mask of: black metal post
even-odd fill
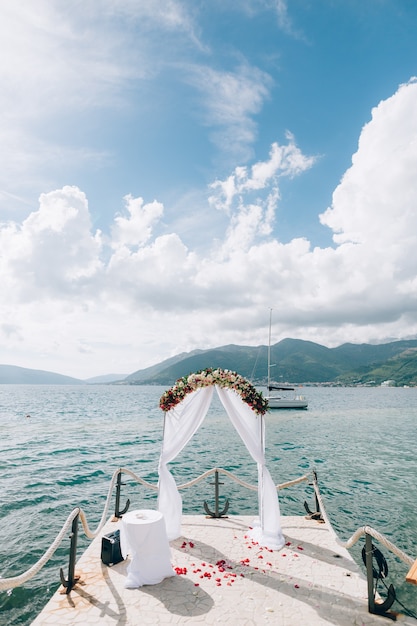
[[[72,523],[70,538],[71,542],[70,545],[70,549],[68,571],[68,577],[66,581],[61,567],[60,572],[60,577],[62,585],[66,588],[66,594],[69,594],[80,578],[75,576],[75,569],[77,546],[78,534],[78,530],[79,514],[78,512]]]
[[[315,508],[315,512],[311,511],[306,501],[304,501],[304,507],[308,515],[308,519],[323,521],[323,518],[320,509],[319,499],[317,493],[318,487],[317,474],[315,470],[313,470],[313,482],[308,484],[313,487],[314,492]]]
[[[375,600],[374,587],[373,578],[374,580],[373,571],[373,552],[372,537],[367,532],[365,535],[365,553],[366,557],[365,559],[367,575],[368,601],[368,611],[373,614],[375,613]]]
[[[317,495],[316,489],[314,489],[315,502],[316,512],[320,514],[320,506],[319,501]],[[317,473],[314,469],[313,472],[314,482],[317,487],[318,480],[317,477]]]
[[[219,479],[219,475],[217,469],[215,472],[215,484],[214,482],[215,490],[215,517],[218,518],[219,516],[219,484],[220,486]]]
[[[127,500],[126,505],[122,511],[120,511],[120,504],[121,486],[125,484],[121,482],[121,478],[122,472],[120,469],[117,478],[116,488],[115,509],[115,515],[114,513],[115,518],[119,518],[126,513],[130,505],[130,499]]]
[[[229,500],[226,501],[224,509],[220,513],[219,508],[219,486],[225,483],[220,483],[219,478],[219,473],[217,469],[215,471],[215,480],[214,484],[215,488],[215,511],[213,512],[210,510],[206,501],[204,502],[204,506],[205,510],[209,517],[218,518],[225,516],[229,508]]]

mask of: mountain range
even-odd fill
[[[303,384],[378,385],[387,380],[393,380],[396,385],[417,386],[417,340],[405,340],[376,345],[347,343],[335,348],[329,348],[313,342],[296,339],[285,339],[271,347],[271,380],[283,383]],[[257,385],[266,385],[268,352],[267,346],[246,346],[229,345],[205,350],[201,349],[177,355],[145,369],[141,369],[127,376],[112,374],[83,380],[41,370],[34,370],[8,365],[0,365],[0,384],[103,384],[108,383],[132,385],[172,385],[177,379],[196,371],[210,367],[234,370]]]
[[[380,384],[386,380],[393,380],[398,385],[417,385],[417,340],[405,340],[376,345],[347,343],[335,348],[329,348],[313,342],[295,339],[285,339],[271,347],[271,380],[284,383],[313,384],[331,383],[344,385],[359,384]],[[250,347],[246,346],[228,345],[208,350],[197,350],[175,356],[156,365],[130,374],[123,382],[130,384],[152,384],[169,385],[179,378],[192,372],[210,367],[234,370],[257,385],[267,384],[267,374],[268,350],[267,346]]]

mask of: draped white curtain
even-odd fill
[[[277,491],[270,474],[265,464],[264,445],[264,418],[253,411],[241,398],[239,394],[229,388],[222,388],[216,385],[216,389],[222,403],[231,421],[258,467],[258,483],[259,519],[250,532],[253,538],[263,546],[273,549],[280,549],[284,544],[280,521],[280,515]],[[164,514],[168,537],[171,541],[181,535],[182,500],[171,472],[167,469],[167,464],[174,459],[188,442],[204,420],[211,402],[213,391],[213,386],[199,388],[185,397],[183,401],[165,414],[164,434],[162,450],[159,463],[159,479],[158,510]]]

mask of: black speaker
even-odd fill
[[[101,555],[101,559],[104,564],[110,566],[118,563],[124,560],[121,553],[120,542],[120,532],[121,531],[117,530],[113,532],[103,536],[102,538]]]

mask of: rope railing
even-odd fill
[[[38,561],[25,572],[17,576],[8,578],[0,577],[0,591],[9,590],[22,585],[36,575],[46,564],[50,560],[61,543],[72,524],[75,518],[79,515],[85,535],[90,539],[93,539],[99,535],[106,522],[110,504],[113,488],[121,471],[132,474],[129,470],[124,470],[120,469],[114,471],[110,484],[105,504],[100,522],[95,531],[90,530],[86,516],[83,510],[78,507],[73,509],[52,544]]]
[[[122,473],[129,476],[136,482],[149,489],[157,491],[159,486],[148,482],[127,468],[118,468],[113,474],[108,490],[106,500],[101,517],[100,522],[94,531],[90,529],[85,512],[79,507],[73,509],[54,540],[41,558],[32,566],[20,575],[7,578],[0,577],[0,591],[9,590],[21,586],[39,573],[39,572],[52,557],[65,537],[72,525],[75,519],[79,516],[85,536],[91,540],[97,537],[107,522],[111,499],[114,488],[120,477]],[[222,468],[215,468],[205,472],[196,478],[179,486],[178,489],[185,489],[193,486],[216,472],[224,474],[245,488],[256,491],[258,487],[244,481],[229,471]],[[280,490],[310,479],[305,475],[294,480],[275,486]],[[116,510],[115,517],[119,517]]]
[[[194,479],[186,483],[184,483],[178,486],[179,490],[185,489],[191,487],[195,485],[202,480],[217,472],[223,474],[227,476],[243,487],[254,491],[258,491],[258,485],[253,485],[244,481],[229,471],[222,468],[212,468]],[[304,475],[300,477],[291,481],[276,485],[277,490],[281,490],[283,489],[309,480],[309,475]]]
[[[369,535],[376,539],[402,561],[409,566],[410,566],[414,563],[415,559],[409,556],[403,551],[393,544],[386,536],[369,526],[364,526],[357,529],[353,535],[345,542],[338,540],[339,545],[348,549],[352,547],[362,536]]]
[[[40,571],[53,555],[71,526],[73,521],[79,513],[81,509],[75,508],[68,517],[62,528],[51,545],[41,558],[31,567],[25,572],[17,576],[9,578],[0,578],[0,591],[7,590],[20,586],[35,576]]]
[[[358,542],[361,537],[365,537],[365,544],[362,551],[362,556],[366,569],[368,593],[368,609],[369,613],[383,616],[396,621],[396,614],[389,611],[393,604],[397,599],[395,590],[392,584],[388,587],[384,584],[387,591],[386,597],[382,602],[380,598],[377,599],[377,586],[378,582],[384,579],[388,572],[388,567],[382,554],[372,543],[372,537],[383,545],[400,560],[409,566],[413,565],[415,559],[411,557],[393,543],[384,535],[370,526],[363,526],[357,529],[347,541],[343,541],[339,538],[332,525],[326,513],[321,494],[318,485],[316,473],[313,471],[313,480],[312,484],[314,489],[317,506],[321,518],[326,524],[333,535],[337,544],[346,549],[350,549]],[[375,569],[373,561],[375,556],[379,567],[379,572]],[[400,603],[407,614],[416,617],[412,612],[411,614],[405,606]],[[374,579],[376,579],[376,583],[374,586]]]
[[[71,512],[51,545],[37,562],[22,574],[8,578],[0,578],[0,591],[9,590],[22,585],[35,576],[46,564],[51,558],[61,543],[70,528],[74,523],[76,527],[80,519],[85,536],[91,540],[97,537],[108,520],[108,515],[113,491],[116,484],[116,505],[113,520],[120,518],[126,511],[130,503],[128,499],[125,508],[120,512],[119,506],[121,475],[125,474],[136,482],[149,489],[157,491],[159,486],[148,482],[127,468],[118,468],[113,474],[108,490],[106,500],[99,524],[95,530],[91,530],[84,511],[78,507]],[[306,482],[313,486],[317,511],[311,515],[315,519],[322,519],[326,524],[340,546],[347,549],[356,544],[361,537],[365,536],[368,542],[372,536],[410,567],[415,560],[400,549],[381,533],[369,526],[361,526],[345,543],[338,537],[328,517],[318,485],[316,473],[313,471],[313,479],[307,474],[287,482],[275,485],[278,491]],[[178,486],[181,490],[189,488],[212,475],[215,474],[216,498],[216,512],[218,509],[218,476],[220,472],[243,487],[255,491],[259,488],[243,480],[226,469],[220,468],[214,468],[205,472],[194,479]],[[73,531],[71,537],[69,572],[68,581],[64,581],[61,568],[61,580],[69,593],[74,583],[73,576],[76,554],[76,532]],[[376,605],[370,601],[371,612],[375,612]],[[305,507],[310,512],[305,502]],[[218,515],[223,515],[224,511]]]
[[[363,526],[357,529],[354,533],[348,540],[344,542],[339,538],[332,525],[327,515],[324,505],[321,493],[318,486],[317,480],[314,477],[313,481],[313,485],[316,496],[320,506],[320,511],[325,522],[335,537],[338,544],[345,549],[349,549],[358,542],[359,539],[367,534],[376,539],[389,550],[393,553],[402,561],[409,566],[413,564],[415,559],[409,556],[403,551],[393,544],[386,536],[369,526]]]

